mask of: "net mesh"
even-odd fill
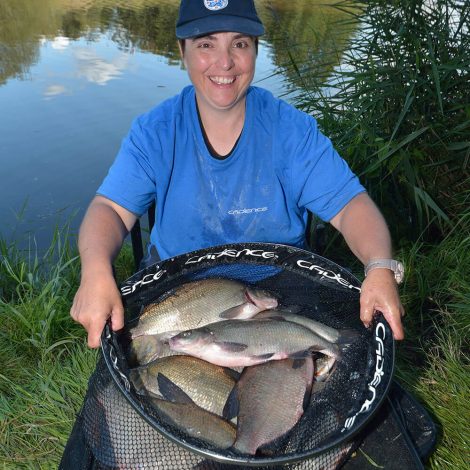
[[[268,469],[333,469],[339,467],[355,445],[354,437],[380,404],[389,384],[393,368],[393,341],[390,330],[383,319],[377,318],[372,328],[365,329],[359,319],[359,282],[347,271],[329,261],[305,251],[276,245],[252,244],[242,246],[232,245],[216,251],[204,250],[172,259],[138,273],[122,285],[128,322],[138,317],[143,306],[155,301],[171,289],[193,280],[220,277],[234,279],[270,291],[279,299],[281,306],[296,306],[295,312],[338,329],[354,329],[358,337],[347,346],[331,377],[314,393],[302,417],[290,432],[265,447],[259,455],[246,457],[216,448],[187,434],[184,430],[173,425],[133,389],[121,336],[113,333],[107,328],[102,340],[103,356],[91,380],[83,411],[84,434],[87,442],[102,469],[233,469],[256,466]]]

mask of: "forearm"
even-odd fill
[[[392,259],[391,237],[386,222],[378,209],[366,193],[357,196],[346,205],[330,222],[341,232],[353,253],[366,265],[373,259]],[[374,269],[366,277],[361,287],[360,304],[360,317],[365,325],[369,325],[376,311],[382,312],[392,328],[395,339],[404,339],[404,333],[401,321],[404,311],[399,298],[397,286],[393,272],[388,269]]]
[[[124,321],[124,311],[119,291],[113,276],[112,264],[122,245],[124,239],[128,232],[135,222],[136,216],[120,206],[105,198],[98,196],[93,200],[88,209],[81,226],[78,243],[82,266],[80,286],[75,296],[70,312],[73,319],[83,325],[88,333],[88,343],[90,347],[99,347],[101,333],[106,322],[110,319],[113,330],[117,330],[123,327]]]
[[[92,202],[89,207],[80,228],[78,244],[82,268],[82,278],[90,273],[106,272],[107,274],[112,273],[112,264],[119,251],[126,236],[129,230],[121,216],[114,207],[114,203],[108,201],[101,197],[96,197]],[[132,222],[131,218],[125,221],[130,225]]]
[[[341,232],[351,250],[360,261],[365,265],[371,260],[383,258],[387,259],[392,258],[392,246],[390,234],[386,223],[381,213],[374,203],[367,194],[364,193],[357,196],[346,205],[339,214],[331,220],[332,225]]]

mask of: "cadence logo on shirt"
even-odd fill
[[[212,10],[219,10],[225,8],[228,4],[228,0],[204,0],[204,4],[207,9]]]
[[[260,212],[264,212],[268,210],[268,207],[262,207],[258,208],[248,208],[236,210],[232,210],[228,211],[228,214],[233,215],[247,214]]]

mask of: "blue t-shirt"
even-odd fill
[[[305,247],[307,209],[327,221],[336,215],[350,200],[364,189],[346,163],[335,151],[330,141],[318,129],[315,119],[260,88],[250,87],[247,93],[245,122],[242,133],[230,156],[221,160],[213,157],[206,146],[197,113],[194,86],[187,86],[179,95],[167,100],[134,121],[108,174],[97,192],[139,216],[156,200],[156,216],[150,239],[162,259],[194,250],[227,243],[248,242],[270,242]]]

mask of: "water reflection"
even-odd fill
[[[48,38],[53,49],[62,50],[68,47],[71,41],[81,38],[96,42],[103,33],[123,51],[127,52],[138,49],[164,56],[171,65],[179,62],[178,48],[174,36],[174,26],[177,18],[178,0],[134,0],[130,1],[108,0],[41,0],[40,4],[35,0],[2,0],[0,6],[0,85],[5,83],[8,78],[25,78],[29,68],[38,62],[41,40]],[[272,50],[273,63],[288,72],[296,69],[291,66],[293,57],[298,65],[309,66],[320,63],[319,59],[334,52],[339,54],[352,28],[338,28],[338,21],[345,17],[344,13],[320,0],[298,0],[294,2],[282,0],[257,0],[257,8],[266,27],[266,34],[262,41]],[[116,71],[108,70],[111,75],[119,72],[119,64]],[[294,81],[298,78],[295,72],[291,77]],[[329,60],[328,67],[336,65]],[[83,74],[87,79],[91,75]]]
[[[13,213],[19,212],[28,199],[24,215],[28,222],[25,229],[30,228],[41,246],[46,246],[58,213],[66,214],[78,211],[75,227],[114,157],[121,141],[134,117],[181,90],[190,81],[181,66],[174,31],[179,0],[0,0],[0,201],[0,236],[5,236],[16,223]],[[294,96],[299,84],[298,68],[315,67],[317,77],[322,80],[339,60],[341,48],[351,31],[338,28],[337,23],[344,15],[338,10],[324,5],[325,0],[254,0],[267,30],[260,44],[255,82],[279,95]]]
[[[84,78],[89,82],[104,85],[109,81],[120,76],[128,63],[128,56],[125,54],[121,54],[111,61],[108,61],[98,56],[96,52],[85,48],[79,48],[74,50],[74,55],[77,62],[77,76],[80,78]]]

